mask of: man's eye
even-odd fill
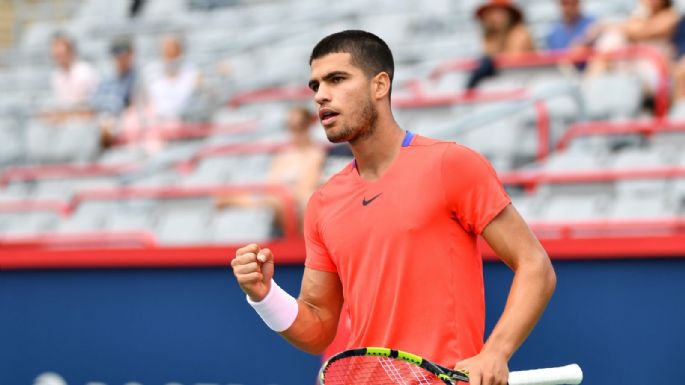
[[[310,87],[313,92],[318,92],[319,87],[318,83],[317,85],[313,85]]]
[[[342,77],[334,77],[331,79],[333,83],[338,83],[345,79]]]

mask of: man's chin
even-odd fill
[[[334,143],[341,143],[349,141],[349,133],[344,131],[336,130],[332,128],[325,130],[326,135],[329,142]]]

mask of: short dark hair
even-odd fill
[[[333,53],[349,53],[352,58],[352,62],[364,72],[367,76],[372,77],[381,72],[386,72],[392,82],[394,75],[394,61],[391,50],[383,40],[374,34],[360,30],[346,30],[325,37],[313,48],[309,62],[310,66],[314,60]]]
[[[110,54],[113,56],[117,56],[121,54],[127,54],[133,52],[133,48],[132,43],[130,39],[126,37],[118,37],[111,42],[110,47]]]

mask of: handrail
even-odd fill
[[[123,133],[114,138],[114,145],[120,145],[133,144],[145,140],[147,133],[155,131],[159,133],[159,139],[165,141],[171,141],[206,137],[213,133],[234,134],[252,132],[256,130],[259,125],[257,121],[248,121],[229,124],[218,125],[210,122],[190,123],[176,123],[163,128],[154,125],[146,126],[142,128],[134,134],[129,136]]]
[[[662,166],[664,167],[618,169],[578,171],[580,170],[566,171],[548,171],[542,170],[505,172],[498,176],[504,185],[519,185],[528,188],[532,188],[539,184],[554,184],[585,183],[606,182],[631,179],[671,179],[685,176],[685,167],[677,166]]]
[[[473,114],[460,119],[458,122],[444,126],[435,131],[434,134],[461,132],[477,129],[483,125],[492,121],[506,118],[518,112],[523,108],[532,106],[535,110],[536,116],[538,140],[537,159],[540,160],[545,159],[552,147],[551,139],[549,114],[546,102],[550,99],[563,95],[568,95],[572,97],[579,107],[578,119],[582,121],[585,120],[585,105],[576,87],[565,85],[558,85],[533,94],[528,94],[524,97],[520,98],[511,99],[512,103],[504,106],[498,106],[497,111],[490,111],[486,114],[481,113]]]
[[[5,201],[0,201],[0,213],[15,212],[46,211],[51,211],[56,213],[61,216],[67,216],[70,212],[70,207],[69,203],[64,201],[51,199],[36,200],[34,199],[17,199],[19,200]]]
[[[4,235],[0,234],[0,246],[5,250],[78,249],[97,249],[117,247],[133,247],[150,248],[157,247],[157,242],[153,234],[148,231],[129,231],[123,232],[101,231],[91,231],[93,232],[71,233],[54,233],[54,232],[32,235]]]
[[[138,166],[133,163],[125,163],[114,165],[106,165],[94,163],[88,164],[61,164],[30,166],[17,166],[6,168],[0,177],[0,186],[4,186],[13,181],[20,181],[41,179],[55,177],[81,177],[104,176],[116,176],[131,170]]]
[[[580,63],[599,56],[614,60],[637,59],[647,59],[655,66],[659,76],[658,82],[655,92],[655,116],[660,117],[665,117],[668,111],[669,99],[669,64],[665,57],[655,48],[644,45],[635,45],[606,52],[598,52],[591,49],[580,51],[568,51],[564,50],[548,51],[510,56],[499,56],[495,58],[496,66],[501,69],[513,69],[548,66],[569,62]],[[477,59],[453,59],[440,64],[430,73],[429,77],[434,80],[439,78],[450,72],[468,71],[474,69],[477,64]]]
[[[624,122],[587,122],[575,124],[568,129],[557,145],[557,149],[560,150],[567,148],[571,141],[579,137],[597,135],[611,135],[640,134],[648,136],[661,132],[680,132],[685,131],[685,121],[676,121],[664,119],[651,119],[647,120],[640,120]]]
[[[285,238],[298,236],[298,214],[295,199],[289,190],[285,186],[272,184],[253,184],[251,185],[217,185],[182,187],[127,187],[103,189],[94,189],[76,193],[69,205],[74,208],[84,201],[101,200],[119,200],[141,198],[172,199],[246,193],[262,193],[275,194],[283,203],[284,213],[283,230]]]

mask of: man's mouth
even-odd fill
[[[319,117],[322,124],[322,125],[326,126],[332,124],[337,116],[339,115],[339,113],[327,108],[323,108],[319,110]]]

